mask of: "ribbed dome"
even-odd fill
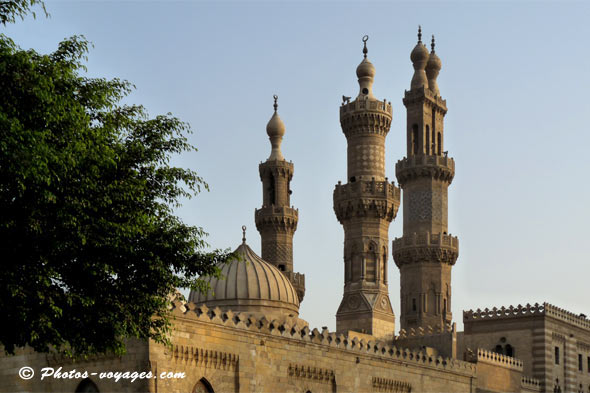
[[[292,315],[297,316],[299,312],[299,303],[296,291],[284,274],[272,265],[266,262],[253,252],[249,246],[244,242],[234,251],[239,257],[219,266],[221,270],[221,278],[217,279],[213,277],[207,279],[212,290],[205,294],[193,291],[189,295],[190,301],[200,304],[204,303],[211,308],[218,306],[225,310],[231,310],[235,312],[244,312],[270,314]]]

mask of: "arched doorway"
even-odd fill
[[[83,380],[82,380],[78,386],[75,391],[77,393],[98,393],[99,391],[98,387],[88,378],[87,378]]]
[[[197,383],[193,389],[192,393],[214,393],[214,391],[211,385],[207,380],[207,379],[203,377]]]

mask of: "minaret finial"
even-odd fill
[[[365,35],[362,39],[364,45],[363,50],[364,57],[366,60],[368,51],[366,42],[368,41],[369,37],[368,35]]]
[[[435,37],[433,33],[431,43],[431,52],[434,53],[435,53]]]
[[[278,102],[277,104],[278,99],[278,95],[274,94],[276,95],[273,95],[274,101],[273,108],[274,106],[274,111],[277,112],[278,106]]]
[[[421,39],[422,37],[421,25],[419,25],[418,30],[418,43],[422,43]]]
[[[246,227],[244,224],[242,227],[243,235],[242,241],[244,245],[245,243],[246,245]]]

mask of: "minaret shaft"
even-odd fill
[[[451,323],[451,270],[458,256],[458,239],[448,234],[448,188],[452,181],[455,169],[454,160],[448,157],[444,149],[444,117],[447,111],[446,102],[440,97],[436,80],[440,67],[440,60],[434,53],[434,41],[431,55],[420,41],[412,52],[415,74],[428,74],[429,81],[416,86],[416,78],[412,79],[411,90],[406,91],[403,102],[407,109],[407,157],[396,163],[396,176],[403,190],[403,237],[394,240],[392,244],[393,255],[396,265],[400,268],[401,294],[400,316],[402,329],[436,327]]]
[[[344,295],[336,315],[336,328],[338,332],[345,333],[352,331],[369,334],[381,338],[390,338],[394,335],[395,319],[388,292],[387,262],[388,264],[388,229],[397,212],[400,202],[400,190],[385,178],[385,138],[389,130],[392,118],[391,104],[374,98],[371,90],[374,74],[374,67],[366,58],[366,47],[364,48],[365,58],[357,68],[360,88],[359,96],[352,102],[344,102],[340,108],[340,118],[342,129],[347,139],[348,184],[337,184],[334,193],[334,209],[337,217],[344,229]]]

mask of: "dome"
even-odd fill
[[[267,134],[271,138],[282,137],[285,133],[286,128],[283,122],[276,111],[275,111],[273,115],[267,124],[266,129]]]
[[[419,68],[424,68],[424,66],[429,57],[429,53],[426,47],[420,42],[418,42],[416,46],[414,48],[411,53],[410,60],[411,58],[412,63],[417,64],[425,63]]]
[[[255,254],[245,241],[234,251],[239,257],[219,266],[221,270],[221,278],[210,277],[206,279],[211,289],[206,295],[196,291],[190,291],[189,300],[198,304],[206,304],[209,308],[219,307],[224,310],[231,310],[235,312],[244,312],[255,314],[281,316],[299,316],[299,301],[295,288],[281,271]]]
[[[359,65],[356,70],[357,77],[360,79],[364,77],[368,77],[372,78],[374,77],[376,72],[375,68],[371,62],[365,58]]]
[[[438,71],[442,68],[442,63],[440,59],[433,50],[429,56],[428,63],[427,61],[426,71],[428,72],[429,70]]]

